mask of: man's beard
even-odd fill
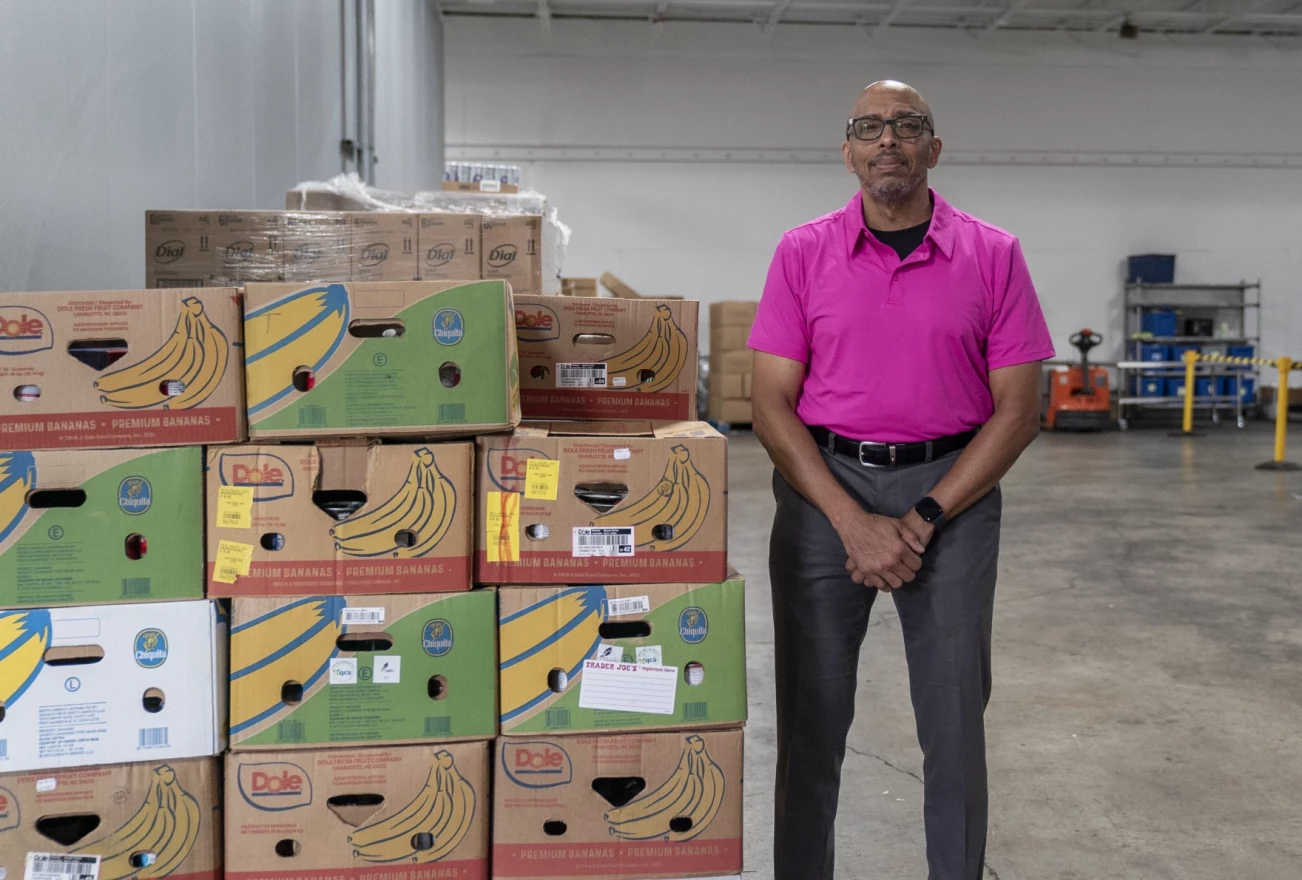
[[[887,207],[896,207],[905,203],[926,181],[927,168],[914,163],[907,178],[870,181],[867,172],[858,175],[862,186],[874,201]]]

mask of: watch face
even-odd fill
[[[915,508],[919,514],[926,522],[930,523],[941,517],[943,512],[939,504],[929,497],[923,499],[917,504]]]

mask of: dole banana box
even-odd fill
[[[202,449],[195,447],[148,450],[52,451],[0,451],[0,607],[203,598]]]
[[[490,743],[474,742],[391,747],[343,748],[272,753],[231,753],[226,756],[225,811],[225,880],[299,880],[312,877],[345,880],[487,880],[489,875]]]
[[[481,584],[712,583],[727,579],[727,441],[709,425],[699,422],[525,422],[511,434],[483,436],[477,439],[476,582]]]
[[[743,731],[723,730],[500,739],[494,766],[493,877],[544,880],[576,880],[595,877],[646,880],[662,878],[716,877],[739,880],[742,868]]]
[[[232,601],[229,741],[233,749],[242,750],[490,738],[496,734],[495,628],[496,595],[490,590],[449,594],[389,595],[359,597],[321,596],[294,599],[238,598]]]
[[[697,301],[600,298],[567,298],[515,295],[516,336],[521,366],[521,400],[523,417],[534,419],[636,419],[681,420],[696,418],[698,305]]]
[[[329,445],[303,445],[214,447],[207,451],[208,530],[207,580],[209,596],[283,596],[329,594],[424,593],[470,589],[473,548],[473,446],[468,443],[393,445],[344,443]]]
[[[161,762],[219,754],[225,747],[227,620],[218,603],[207,600],[0,610],[0,757],[0,768],[6,772],[140,761]]]
[[[168,877],[174,880],[222,880],[221,762],[217,757],[182,760],[146,760],[138,763],[85,767],[44,772],[0,774],[0,870],[6,877],[96,877],[100,880],[132,880],[147,877]]]
[[[245,319],[248,414],[253,439],[305,439],[340,436],[466,436],[513,427],[519,420],[518,366],[509,287],[505,282],[395,282],[310,284],[249,284],[246,289]]]
[[[242,331],[238,290],[224,288],[68,292],[0,293],[0,448],[11,450],[175,446],[241,442],[245,435]]]
[[[744,582],[734,570],[725,582],[701,585],[680,584],[538,587],[503,587],[499,592],[499,665],[501,729],[504,736],[529,736],[590,731],[677,729],[738,725],[746,721],[746,692]]]

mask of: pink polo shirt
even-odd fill
[[[852,439],[911,443],[963,432],[984,424],[994,411],[987,373],[992,370],[1053,357],[1055,352],[1019,243],[1013,235],[953,208],[933,191],[934,213],[924,243],[903,261],[866,229],[860,192],[842,209],[786,232],[777,247],[747,346],[806,364],[806,375],[796,413],[806,425],[821,425]]]

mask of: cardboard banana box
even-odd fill
[[[513,330],[510,287],[501,280],[468,282],[391,282],[308,284],[248,284],[245,313],[247,405],[253,439],[306,439],[344,436],[395,437],[467,436],[512,428],[520,420],[517,352]]]
[[[238,446],[208,450],[208,591],[211,596],[283,596],[323,594],[423,593],[469,589],[471,581],[473,488],[473,448],[469,442],[413,445],[330,445]]]
[[[225,749],[227,621],[217,602],[195,601],[0,610],[0,705],[5,709],[0,724],[0,766],[15,771],[149,760],[164,761],[215,755]]]
[[[742,868],[742,813],[743,735],[740,729],[500,740],[494,774],[493,877],[562,880],[597,877],[648,880],[660,878],[717,877],[739,878]]]
[[[226,758],[226,825],[225,844],[226,880],[297,880],[308,876],[341,880],[487,880],[489,875],[490,743],[469,743],[358,749],[339,748],[277,753],[229,753]]]
[[[202,449],[193,447],[150,450],[56,451],[0,451],[0,607],[203,598]]]
[[[636,419],[681,420],[696,419],[698,305],[697,301],[599,298],[570,298],[515,296],[515,325],[521,364],[522,416],[531,419]]]
[[[0,293],[0,436],[0,449],[46,449],[178,446],[241,442],[245,435],[242,333],[238,290],[214,288],[199,290],[131,290],[68,292]]]
[[[450,594],[392,595],[362,597],[322,596],[294,599],[236,598],[232,603],[229,742],[237,750],[492,738],[496,734],[495,627],[496,595],[489,590]]]
[[[499,665],[502,735],[518,736],[596,731],[674,729],[739,725],[746,720],[746,691],[744,582],[735,571],[722,583],[539,587],[503,587],[499,592]]]
[[[95,877],[99,880],[131,880],[148,877],[176,880],[222,880],[221,764],[217,757],[85,767],[39,773],[0,774],[0,873],[10,878],[41,877]]]
[[[727,492],[726,439],[702,422],[526,422],[512,434],[480,437],[477,441],[478,492],[476,582],[481,584],[620,583],[708,583],[726,580]]]

